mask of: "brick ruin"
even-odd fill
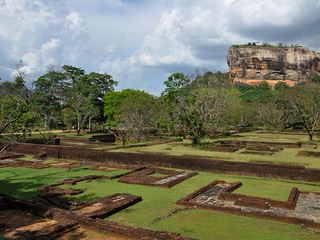
[[[320,228],[320,210],[319,206],[320,200],[320,193],[316,192],[302,192],[295,188],[292,189],[287,201],[282,201],[266,198],[256,197],[240,194],[234,194],[233,192],[237,189],[242,186],[242,183],[226,183],[223,181],[215,181],[203,187],[177,202],[178,205],[187,206],[196,206],[201,209],[216,211],[250,217],[262,218],[264,219],[289,223],[300,224],[305,224],[311,227]]]
[[[84,191],[70,188],[66,189],[59,188],[59,186],[66,185],[74,185],[82,181],[98,179],[111,179],[107,177],[99,175],[91,175],[73,179],[65,179],[57,183],[40,187],[38,191],[42,194],[28,201],[16,199],[0,193],[0,211],[11,209],[18,209],[24,212],[29,212],[35,215],[43,218],[47,218],[55,220],[54,224],[49,226],[45,225],[41,231],[31,231],[27,230],[18,232],[16,237],[20,237],[30,239],[51,239],[59,236],[68,231],[74,230],[78,225],[98,232],[109,233],[128,236],[131,239],[167,239],[178,240],[191,239],[180,236],[180,234],[166,231],[154,231],[147,229],[125,226],[121,224],[104,220],[103,219],[128,207],[142,201],[142,197],[133,195],[126,193],[116,193],[100,199],[86,203],[69,199],[64,197],[83,193]],[[1,223],[0,228],[1,231]]]
[[[99,163],[105,165],[147,166],[148,167],[160,167],[181,169],[219,173],[241,175],[264,177],[271,177],[314,182],[320,182],[320,169],[308,169],[301,165],[284,164],[257,162],[240,162],[228,161],[228,159],[204,157],[186,156],[172,156],[163,154],[145,153],[115,152],[110,152],[102,150],[77,147],[73,147],[55,146],[51,145],[46,146],[34,144],[19,144],[11,151],[20,154],[35,155],[42,151],[46,152],[48,157],[59,159],[70,159],[84,162],[87,164]],[[302,145],[298,143],[293,144],[289,143],[286,147],[295,147],[299,148]],[[276,144],[277,147],[282,147],[280,144]]]
[[[26,144],[22,144],[23,148],[17,147],[13,150],[18,153],[38,155],[33,161],[16,159],[11,153],[6,156],[0,154],[0,167],[12,167],[21,166],[39,169],[43,167],[58,167],[63,165],[67,167],[78,167],[83,164],[94,165],[90,170],[105,171],[113,171],[121,168],[130,169],[132,171],[110,177],[99,175],[92,175],[76,179],[65,179],[57,183],[39,188],[40,196],[34,199],[38,203],[43,203],[46,207],[37,208],[37,204],[32,204],[28,201],[17,200],[4,195],[0,195],[0,210],[6,207],[23,209],[37,213],[36,215],[55,219],[59,222],[64,218],[68,219],[70,229],[77,225],[103,232],[109,232],[133,236],[138,239],[145,235],[150,239],[186,239],[175,233],[165,232],[157,232],[146,229],[134,228],[107,221],[101,219],[123,209],[128,205],[140,202],[142,197],[118,193],[90,203],[85,203],[69,200],[61,196],[70,196],[82,193],[82,190],[57,188],[61,185],[73,185],[80,181],[98,179],[96,178],[107,179],[121,178],[118,182],[169,188],[197,174],[180,171],[163,169],[154,167],[166,167],[234,174],[274,177],[316,182],[320,182],[320,169],[307,169],[303,166],[282,164],[260,163],[231,162],[219,159],[186,156],[180,157],[157,154],[139,153],[117,153],[77,147],[71,148],[60,146],[42,146]],[[302,192],[293,187],[287,201],[282,201],[233,193],[243,184],[239,183],[226,183],[222,181],[215,181],[178,201],[177,204],[193,208],[195,205],[199,208],[252,217],[297,224],[305,224],[311,227],[320,228],[320,210],[318,206],[320,202],[320,193]],[[241,141],[221,141],[216,144],[221,145],[240,147],[245,147],[247,151],[279,151],[283,148],[292,147],[297,148],[301,147],[302,143],[272,143]],[[51,164],[44,164],[39,161],[46,157],[52,157],[57,158],[59,163]],[[76,160],[71,162],[60,161],[61,158]],[[17,203],[21,203],[25,208],[13,206]],[[151,176],[156,173],[166,176]]]
[[[196,175],[197,173],[195,172],[189,173],[182,171],[171,170],[156,168],[147,168],[143,170],[133,174],[128,175],[119,180],[120,183],[125,183],[142,185],[149,186],[168,188],[170,188],[179,183],[183,181]],[[161,174],[167,176],[159,177],[155,177],[151,175],[156,173]]]
[[[0,211],[6,209],[19,210],[25,212],[29,212],[40,217],[57,221],[51,226],[44,226],[41,230],[35,231],[26,230],[18,233],[17,237],[24,239],[53,239],[60,236],[69,230],[69,231],[81,226],[88,229],[102,233],[119,235],[120,236],[127,236],[131,239],[142,239],[151,240],[155,239],[170,240],[191,240],[191,238],[182,237],[180,234],[167,231],[155,231],[147,229],[127,226],[114,222],[104,220],[98,217],[104,216],[99,214],[99,211],[94,211],[84,215],[81,211],[72,211],[54,207],[35,204],[30,201],[16,199],[0,193]],[[119,195],[113,195],[102,200],[102,202],[95,202],[95,204],[106,203],[116,197],[119,199]],[[113,205],[118,205],[118,208],[112,208],[115,210],[123,210],[117,202]],[[112,213],[112,212],[109,208],[109,212]]]

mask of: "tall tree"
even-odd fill
[[[119,123],[117,117],[116,117],[120,112],[120,106],[123,101],[133,95],[136,90],[130,89],[125,89],[121,91],[107,91],[103,98],[104,108],[104,114],[106,117],[106,123],[110,126],[115,126]]]
[[[240,104],[240,100],[238,96],[238,92],[236,90],[229,88],[211,88],[198,86],[197,88],[193,89],[190,95],[186,96],[177,96],[177,104],[174,112],[177,119],[187,127],[193,144],[200,144],[201,138],[203,138],[208,130],[216,130],[227,123],[225,116],[238,104]]]
[[[187,91],[187,89],[185,88],[190,82],[191,81],[189,77],[184,75],[183,73],[174,73],[167,78],[169,79],[165,81],[164,84],[166,87],[164,91],[162,92],[162,96],[164,97],[167,102],[174,102],[177,95],[185,95],[185,91]]]
[[[35,102],[36,110],[45,118],[45,127],[50,128],[61,116],[65,123],[69,126],[74,123],[79,133],[81,126],[88,121],[91,127],[91,122],[94,118],[100,122],[104,122],[103,107],[103,97],[106,92],[115,90],[114,88],[117,84],[110,75],[106,74],[94,73],[86,74],[84,70],[70,65],[64,65],[60,68],[50,66],[48,69],[48,73],[40,77],[34,82],[35,86]]]
[[[315,130],[319,129],[320,121],[320,84],[312,84],[314,85],[298,86],[294,87],[288,90],[283,92],[282,98],[284,102],[294,116],[300,120],[303,124],[308,134],[310,142],[311,140],[312,142]]]
[[[277,104],[273,101],[267,101],[269,102],[264,102],[259,104],[257,111],[259,117],[261,122],[262,122],[267,129],[273,131],[277,133],[277,137],[278,137],[278,133],[285,128],[290,119],[286,111],[285,110],[280,108],[278,104]]]
[[[190,86],[189,84],[191,81],[190,77],[187,76],[182,73],[172,73],[164,83],[166,87],[164,91],[162,93],[162,100],[166,103],[168,116],[169,116],[167,124],[167,128],[170,129],[173,135],[181,135],[181,130],[182,126],[180,121],[177,121],[177,119],[174,115],[178,97],[186,96],[190,94]]]
[[[119,107],[119,111],[116,116],[119,122],[120,127],[124,127],[129,130],[129,133],[135,142],[140,142],[146,130],[147,129],[155,126],[156,116],[154,109],[155,104],[155,100],[153,96],[143,91],[136,90],[131,92],[131,94],[127,98],[122,101]]]
[[[9,146],[14,143],[16,139],[24,135],[25,130],[31,122],[32,117],[29,113],[30,103],[29,101],[30,93],[25,84],[25,77],[27,76],[22,69],[23,62],[19,61],[15,66],[14,72],[15,76],[14,82],[4,82],[0,84],[0,135],[6,132],[5,138],[9,141],[7,143],[0,151],[0,152],[5,150]],[[12,134],[14,135],[7,134],[16,132],[23,132],[19,135]]]
[[[50,66],[47,73],[39,77],[34,83],[35,87],[33,97],[33,111],[37,113],[43,121],[45,129],[51,129],[55,125],[61,117],[61,112],[62,108],[63,100],[67,86],[66,78],[64,74],[58,69]]]

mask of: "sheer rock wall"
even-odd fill
[[[292,86],[298,83],[305,82],[312,79],[315,73],[320,74],[320,54],[310,50],[305,47],[274,47],[252,46],[231,46],[228,52],[227,61],[231,78],[234,80],[234,83],[240,82],[252,85],[260,84],[265,79],[272,87],[279,81],[285,81],[288,85]]]

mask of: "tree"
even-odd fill
[[[117,126],[118,122],[118,120],[116,117],[117,114],[119,114],[120,108],[121,103],[127,98],[131,95],[132,95],[135,90],[131,89],[125,89],[117,92],[113,91],[106,92],[106,93],[103,98],[104,108],[104,116],[106,116],[106,123],[110,126]]]
[[[254,126],[257,122],[257,113],[256,109],[257,107],[255,103],[250,103],[243,101],[238,97],[238,101],[236,104],[232,105],[231,104],[232,108],[226,113],[225,118],[226,123],[228,123],[231,127],[235,127],[240,130],[241,129],[248,126]],[[239,97],[239,92],[238,95]]]
[[[7,139],[7,143],[0,151],[1,152],[5,150],[9,146],[14,143],[20,137],[24,136],[25,130],[28,124],[32,123],[32,115],[28,113],[29,111],[29,98],[30,96],[29,91],[26,87],[24,77],[28,76],[21,69],[23,62],[20,60],[15,66],[14,72],[15,76],[14,82],[5,82],[0,84],[0,135],[2,135]],[[16,132],[22,132],[22,134],[18,135],[13,134]],[[6,133],[4,136],[2,133]]]
[[[223,88],[221,89],[198,86],[197,88],[193,89],[190,95],[186,96],[182,95],[176,97],[177,104],[173,115],[187,128],[193,144],[197,145],[200,144],[201,140],[205,135],[207,130],[214,130],[225,125],[227,123],[226,118],[228,112],[240,102],[237,91],[230,88]]]
[[[312,85],[300,86],[296,86],[288,90],[283,92],[281,99],[283,99],[285,106],[290,110],[294,117],[298,118],[303,124],[308,134],[310,142],[313,140],[314,132],[319,128],[320,120],[320,84],[314,84]]]
[[[15,123],[20,119],[24,117],[22,116],[29,111],[29,91],[25,85],[25,79],[28,75],[21,69],[23,65],[23,61],[21,60],[14,65],[14,72],[15,78],[14,82],[5,82],[0,85],[0,135],[11,125]]]
[[[163,90],[162,95],[166,101],[170,102],[174,102],[177,95],[184,95],[185,91],[186,91],[185,87],[190,83],[190,78],[186,76],[182,73],[174,73],[167,78],[169,79],[165,81],[164,84],[166,87],[164,91]]]
[[[64,112],[67,112],[67,115],[66,114],[64,115],[69,117],[67,121],[76,123],[77,130],[77,134],[79,135],[82,127],[89,119],[90,117],[95,116],[95,112],[98,112],[94,105],[92,103],[89,98],[87,98],[82,95],[74,95],[74,97],[71,97],[69,101],[69,105],[64,110]]]
[[[23,100],[16,96],[11,94],[9,95],[1,95],[0,100],[0,134],[1,134],[11,125],[15,123],[21,118],[23,114],[27,112],[27,103]]]
[[[315,73],[312,79],[312,82],[315,83],[320,83],[320,74]]]
[[[290,88],[289,85],[286,84],[286,82],[278,81],[275,85],[274,89],[277,91],[282,91],[286,90]]]
[[[241,94],[241,99],[242,99],[247,102],[260,102],[268,100],[266,99],[271,99],[274,97],[275,93],[271,88],[268,83],[265,81],[253,88],[248,87],[246,88],[247,90]],[[241,89],[244,90],[246,89]]]
[[[206,71],[203,75],[199,74],[197,76],[190,84],[191,86],[191,88],[193,88],[200,84],[200,85],[204,86],[213,87],[219,87],[217,88],[225,87],[229,87],[231,82],[231,81],[230,77],[228,73],[222,73],[219,71],[218,71],[214,73],[210,71]]]
[[[155,104],[155,100],[152,95],[143,91],[137,90],[132,90],[130,95],[120,103],[119,107],[119,111],[117,111],[116,117],[118,121],[118,127],[120,130],[124,130],[128,132],[129,136],[136,142],[140,142],[146,130],[147,129],[154,126],[156,121],[154,108]]]
[[[277,133],[277,138],[279,132],[284,129],[288,122],[289,118],[285,111],[284,110],[279,108],[279,106],[274,102],[273,101],[269,101],[269,102],[260,103],[258,109],[257,108],[258,117],[259,115],[261,121],[267,129],[268,129]]]
[[[97,113],[95,116],[99,122],[105,122],[104,113],[104,107],[103,98],[106,93],[114,91],[114,87],[119,83],[115,81],[114,81],[111,75],[106,74],[106,73],[103,74],[92,72],[88,74],[83,75],[77,83],[77,85],[80,85],[81,91],[84,96],[91,99],[93,105],[96,107]]]
[[[72,87],[83,75],[84,77],[85,71],[83,69],[71,66],[72,65],[63,65],[62,67],[62,71],[65,76],[67,81],[68,81],[70,87]]]
[[[164,91],[163,91],[161,95],[164,102],[167,107],[168,121],[166,124],[168,129],[170,129],[173,135],[181,135],[181,122],[177,121],[177,119],[174,115],[175,108],[177,103],[177,100],[178,96],[185,96],[189,95],[191,90],[190,87],[191,87],[189,83],[191,82],[191,81],[190,77],[186,76],[182,73],[174,73],[167,78],[169,79],[165,81],[164,84],[166,87]]]
[[[34,100],[35,104],[35,109],[45,120],[45,128],[51,128],[61,117],[68,126],[72,126],[69,124],[75,124],[79,132],[82,125],[88,122],[89,124],[89,128],[91,128],[91,123],[94,119],[99,122],[104,122],[103,107],[103,96],[109,91],[113,91],[117,83],[110,75],[106,74],[94,73],[86,74],[84,70],[70,65],[64,65],[60,68],[53,66],[48,66],[48,73],[47,73],[40,77],[34,82],[35,86],[35,96]]]
[[[56,125],[61,116],[61,112],[62,108],[63,100],[67,86],[66,78],[64,74],[60,70],[55,68],[54,66],[50,66],[47,73],[39,77],[34,83],[35,88],[32,100],[33,104],[33,111],[38,115],[39,115],[44,122],[44,129],[51,129],[55,124]]]

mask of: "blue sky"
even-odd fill
[[[142,89],[158,96],[164,88],[163,83],[169,75],[176,72],[193,73],[207,69],[214,71],[228,71],[226,60],[227,52],[230,45],[256,41],[276,44],[280,42],[287,45],[298,44],[308,47],[312,50],[320,52],[320,0],[164,0],[4,0],[0,0],[0,76],[3,80],[12,80],[12,65],[20,59],[26,64],[23,68],[30,76],[29,82],[45,73],[49,64],[68,64],[82,68],[87,72],[105,72],[113,76],[119,83],[117,90],[128,88]]]

